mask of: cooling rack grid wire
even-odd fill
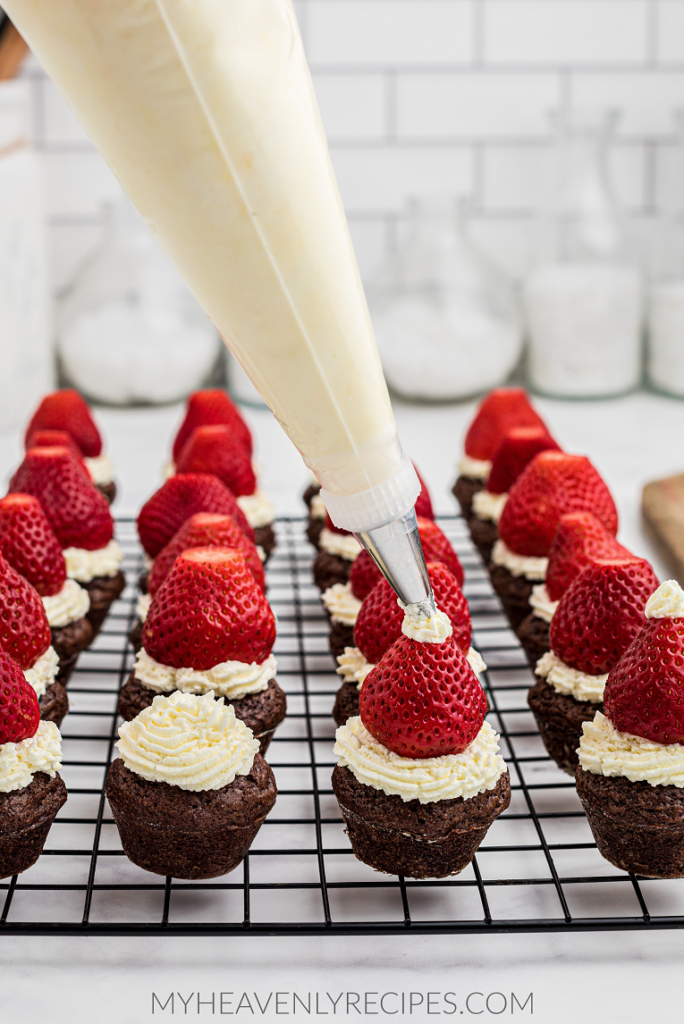
[[[116,753],[118,692],[135,660],[126,636],[135,616],[138,578],[143,562],[132,519],[118,519],[117,532],[125,552],[128,587],[113,608],[93,649],[83,654],[69,685],[71,709],[63,724],[64,778],[70,795],[51,829],[43,854],[31,869],[0,884],[0,931],[11,934],[296,934],[481,933],[489,931],[609,930],[684,926],[684,881],[642,880],[613,868],[599,856],[571,780],[547,757],[525,699],[532,678],[523,652],[507,624],[461,517],[438,520],[458,551],[466,571],[465,591],[473,614],[474,642],[489,666],[485,681],[492,724],[501,735],[502,752],[510,768],[513,795],[509,810],[493,823],[472,864],[457,877],[420,881],[376,873],[353,857],[330,784],[334,724],[330,712],[339,683],[328,647],[328,627],[311,574],[313,551],[304,534],[305,520],[292,518],[277,521],[278,547],[268,567],[269,597],[278,618],[278,679],[288,695],[288,715],[267,752],[280,788],[277,803],[243,864],[231,874],[205,882],[187,882],[156,876],[134,866],[123,854],[102,787],[107,766]]]

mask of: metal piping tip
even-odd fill
[[[414,508],[400,519],[378,528],[355,535],[359,542],[367,551],[404,605],[417,605],[426,616],[434,615],[436,610],[421,543]]]

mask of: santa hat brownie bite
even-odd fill
[[[73,446],[81,458],[92,481],[111,504],[116,496],[116,485],[113,479],[113,468],[111,460],[103,451],[102,439],[88,404],[75,389],[63,389],[45,396],[29,423],[25,437],[26,450],[39,446],[65,445],[64,439],[59,439],[58,434],[67,435],[66,446]]]
[[[617,531],[617,514],[614,502],[606,485],[588,458],[556,451],[543,451],[533,458],[511,489],[499,522],[499,540],[495,543],[489,568],[492,585],[499,596],[512,627],[516,630],[530,611],[530,600],[533,587],[545,580],[549,552],[561,514],[576,511],[592,511],[613,536]]]
[[[239,550],[223,548],[195,548],[182,552],[154,596],[143,628],[142,647],[138,653],[132,675],[122,688],[119,700],[119,714],[128,721],[152,704],[155,694],[169,694],[176,690],[197,695],[211,693],[217,697],[224,697],[234,706],[236,715],[250,727],[265,752],[275,729],[286,715],[286,697],[276,681],[277,664],[272,652],[276,634],[273,612]]]
[[[49,831],[60,808],[67,799],[66,788],[58,773],[61,763],[61,736],[54,722],[42,720],[35,690],[27,681],[18,665],[4,649],[0,647],[0,877],[5,878],[23,872],[36,862],[42,851]]]
[[[59,659],[56,681],[66,686],[81,651],[88,647],[92,639],[92,628],[86,617],[90,607],[89,593],[75,580],[66,576],[66,564],[62,550],[37,499],[29,494],[11,494],[0,500],[0,551],[10,565],[34,587],[42,601],[52,635],[52,645]]]
[[[547,751],[562,769],[573,775],[577,762],[577,752],[584,722],[593,719],[595,712],[602,709],[603,692],[608,674],[635,638],[645,621],[644,610],[649,596],[658,585],[658,580],[647,560],[631,557],[614,559],[597,559],[584,569],[561,598],[550,628],[550,651],[543,655],[536,667],[537,681],[528,693],[528,703],[533,712]]]
[[[579,763],[575,776],[577,790],[600,853],[614,866],[634,874],[659,878],[684,878],[684,590],[672,579],[660,585],[648,599],[642,629],[609,674],[604,693],[604,713],[597,712],[593,720],[584,724],[578,752]]]
[[[340,758],[333,772],[332,783],[355,855],[376,870],[418,878],[441,877],[461,872],[468,865],[492,822],[510,803],[510,784],[506,766],[498,752],[498,737],[484,719],[487,705],[484,692],[453,634],[450,618],[439,610],[430,618],[418,615],[416,606],[408,606],[400,635],[366,678],[360,695],[360,716],[350,719],[336,731],[335,754]]]
[[[82,467],[67,448],[30,448],[10,483],[10,493],[28,493],[37,498],[63,550],[68,575],[89,592],[90,606],[86,615],[96,636],[112,603],[121,593],[125,585],[125,578],[121,568],[123,553],[114,536],[114,525],[107,501],[87,477]]]

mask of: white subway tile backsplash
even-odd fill
[[[116,198],[121,192],[119,184],[100,155],[94,152],[46,152],[44,156],[46,175],[48,217],[54,218],[70,218],[74,219],[100,217],[103,204]]]
[[[643,135],[652,137],[672,134],[674,130],[673,112],[684,107],[684,72],[655,72],[627,73],[586,73],[573,75],[571,90],[572,102],[579,107],[612,108],[620,114],[618,133],[625,135]]]
[[[659,61],[664,63],[673,62],[684,62],[684,2],[680,0],[661,0],[656,5],[657,26],[656,43],[656,56]]]
[[[484,6],[484,58],[490,63],[525,64],[587,64],[615,62],[636,64],[645,61],[647,54],[648,0],[481,0]]]
[[[442,64],[469,61],[472,56],[472,16],[474,0],[309,0],[306,17],[307,53],[312,65],[350,65]]]
[[[439,74],[400,74],[397,83],[397,133],[399,138],[471,138],[484,139],[493,137],[544,136],[549,133],[548,112],[559,105],[560,80],[558,75],[545,73],[519,74],[478,72]]]
[[[326,136],[331,141],[342,139],[364,140],[369,139],[380,140],[385,132],[386,82],[383,74],[362,74],[356,75],[319,73],[312,76]]]
[[[368,281],[377,270],[387,252],[387,224],[384,217],[380,216],[368,219],[357,220],[351,217],[349,223],[351,236],[361,276],[364,281]]]
[[[437,147],[389,147],[371,146],[360,148],[332,148],[331,154],[345,208],[352,212],[398,212],[404,207],[408,198],[417,195],[467,194],[472,188],[472,156],[468,147],[449,146]]]

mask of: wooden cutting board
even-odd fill
[[[678,582],[684,586],[684,473],[645,484],[642,495],[642,509],[644,520],[661,552]]]

